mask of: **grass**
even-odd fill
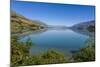
[[[44,24],[46,26],[45,24],[39,21],[32,20],[28,19],[21,15],[14,12],[12,12],[11,15],[11,33],[23,33],[28,31],[32,31],[39,30],[44,28]]]

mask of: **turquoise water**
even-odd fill
[[[74,32],[74,31],[68,29],[66,30],[49,30],[42,32],[38,33],[40,32],[35,33],[37,32],[34,33],[34,32],[25,36],[22,38],[20,39],[23,41],[27,41],[25,40],[31,39],[32,41],[35,45],[33,45],[30,49],[30,54],[38,54],[45,51],[49,49],[54,49],[64,53],[65,54],[70,53],[72,51],[77,50],[85,46],[84,44],[85,44],[89,37],[90,36],[88,36]]]

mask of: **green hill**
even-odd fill
[[[76,32],[82,34],[92,36],[96,35],[95,34],[95,20],[90,20],[92,21],[82,22],[78,24],[76,24],[69,28]]]
[[[11,33],[23,33],[29,31],[33,31],[42,29],[47,25],[43,23],[42,22],[28,19],[21,15],[14,12],[11,12]]]

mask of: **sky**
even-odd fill
[[[95,6],[78,5],[65,4],[51,3],[33,2],[29,2],[17,1],[12,1],[11,4],[11,10],[15,11],[15,12],[24,16],[29,19],[34,20],[40,21],[45,23],[49,25],[61,25],[72,26],[72,25],[80,23],[80,22],[84,22],[88,21],[95,20]]]

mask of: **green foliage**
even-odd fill
[[[68,62],[68,58],[65,57],[63,53],[62,55],[62,53],[55,50],[47,50],[49,51],[45,52],[38,57],[39,58],[41,58],[37,61],[39,61],[39,64],[55,64],[53,63],[57,64],[55,63],[61,63]]]
[[[26,42],[25,43],[21,42],[19,42],[19,37],[17,36],[12,36],[11,39],[11,55],[12,53],[11,58],[11,65],[12,67],[17,66],[32,65],[48,64],[61,63],[68,62],[69,61],[68,58],[65,57],[63,53],[62,55],[62,53],[55,50],[49,50],[39,55],[33,56],[29,54],[29,50],[31,46],[32,45],[33,45],[32,41],[30,39]]]
[[[67,57],[62,53],[55,50],[47,50],[47,51],[42,53],[38,55],[34,55],[34,56],[29,54],[29,50],[30,48],[33,44],[31,40],[29,39],[25,42],[21,42],[19,41],[19,37],[17,36],[12,36],[11,39],[11,55],[12,53],[11,58],[11,65],[12,67],[17,66],[31,65],[50,64],[64,63],[71,62],[71,60],[69,59],[74,59],[73,63],[74,62],[79,62],[94,61],[95,59],[95,45],[94,40],[88,40],[90,41],[86,43],[86,46],[88,46],[81,49],[77,52],[74,54],[73,54],[72,58],[70,58]]]
[[[16,65],[14,66],[19,65],[23,63],[24,65],[24,59],[28,58],[29,52],[29,48],[32,44],[32,42],[30,41],[28,41],[25,43],[17,41],[19,40],[19,37],[17,36],[12,36],[11,39],[11,55],[12,53],[11,58],[11,64],[12,66]]]
[[[95,59],[95,45],[94,41],[89,41],[86,45],[88,46],[81,49],[73,55],[74,60],[78,62],[83,62],[90,61],[94,61]]]

